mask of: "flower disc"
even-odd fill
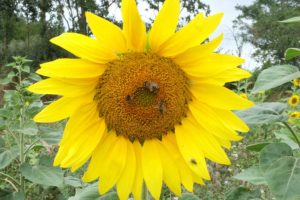
[[[143,53],[128,53],[120,56],[120,58],[108,63],[108,67],[100,79],[96,89],[97,93],[94,100],[98,103],[99,115],[105,118],[109,128],[115,130],[117,134],[123,135],[129,138],[133,141],[137,139],[142,143],[145,139],[160,138],[170,130],[174,130],[175,125],[180,123],[182,118],[185,116],[188,109],[188,102],[191,98],[188,89],[188,80],[181,68],[170,59],[161,57],[155,54]]]
[[[138,11],[135,0],[122,0],[122,8],[123,28],[91,13],[86,12],[86,18],[94,37],[89,37],[76,33],[65,33],[52,39],[51,42],[67,50],[79,58],[65,58],[42,64],[37,73],[50,78],[38,82],[29,87],[30,91],[40,94],[53,94],[61,96],[58,100],[54,101],[33,118],[36,122],[45,123],[68,119],[54,164],[75,171],[88,162],[88,167],[83,176],[85,183],[99,179],[99,193],[104,194],[115,186],[120,200],[126,200],[132,194],[136,200],[140,200],[144,183],[154,199],[159,199],[164,182],[177,197],[181,195],[182,185],[187,191],[192,192],[194,183],[201,184],[210,177],[206,164],[207,159],[222,164],[229,165],[230,161],[223,148],[231,148],[231,142],[243,139],[238,133],[250,131],[248,126],[231,111],[250,108],[254,103],[236,94],[224,86],[228,82],[232,82],[251,77],[250,73],[240,68],[244,60],[235,56],[215,53],[216,49],[222,40],[222,34],[207,43],[203,43],[217,27],[224,14],[220,13],[208,17],[200,13],[184,27],[177,31],[180,8],[180,0],[166,0],[148,33]]]

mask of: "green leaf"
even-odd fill
[[[249,182],[255,185],[267,184],[266,183],[264,177],[259,167],[260,166],[253,166],[249,168],[234,176],[234,178],[240,180]]]
[[[16,146],[12,147],[12,148],[1,153],[0,154],[0,169],[2,169],[9,165],[19,154],[19,150],[17,146]]]
[[[27,122],[24,127],[23,129],[17,129],[16,131],[20,133],[24,133],[22,134],[33,136],[37,134],[38,133],[38,129],[37,125],[33,122]]]
[[[282,21],[279,22],[283,23],[293,23],[300,22],[300,16],[296,17],[295,17]]]
[[[279,159],[284,156],[291,156],[293,155],[292,150],[287,144],[283,143],[273,143],[268,145],[261,151],[260,156],[260,168],[264,174],[265,173],[270,169],[270,168],[273,164],[275,162]]]
[[[32,166],[27,163],[25,163],[21,166],[20,171],[21,169],[21,174],[27,179],[34,183],[40,184],[42,185],[53,186],[62,187],[63,185],[63,172],[60,168],[56,167],[44,166],[42,165]]]
[[[298,149],[299,147],[293,136],[290,132],[290,131],[286,129],[282,129],[278,131],[277,131],[274,133],[276,138],[280,140],[282,143],[286,143],[288,145],[294,150],[294,149]],[[300,136],[300,135],[297,131],[296,134],[297,134],[299,138]]]
[[[261,199],[260,196],[260,192],[261,191],[257,190],[252,191],[247,188],[241,186],[239,187],[234,189],[229,192],[226,196],[226,200],[257,200]]]
[[[285,58],[286,60],[290,60],[296,57],[300,56],[300,49],[298,48],[290,48],[286,50],[285,54]]]
[[[69,198],[68,200],[114,200],[118,199],[118,197],[117,193],[113,191],[101,196],[99,195],[98,188],[98,183],[94,183],[81,190],[77,190],[75,196]]]
[[[297,67],[296,66],[288,65],[280,65],[272,67],[271,67],[262,71],[259,75],[255,83],[254,87],[252,91],[254,93],[274,88],[291,81],[296,78],[300,77],[300,73]]]
[[[57,131],[45,126],[40,126],[40,128],[41,132],[42,132],[40,136],[42,138],[40,139],[44,141],[48,144],[52,144],[53,145],[58,144],[62,136],[62,133],[59,131]]]
[[[23,66],[21,69],[23,72],[30,73],[30,67],[27,65]]]
[[[200,198],[195,195],[191,193],[183,193],[181,198],[178,199],[181,200],[200,200]]]
[[[68,177],[64,177],[64,184],[67,185],[74,187],[82,187],[82,181],[79,179],[75,177],[69,176]]]
[[[252,144],[247,146],[246,149],[252,151],[259,152],[267,145],[271,143],[265,142],[267,143],[262,143]]]
[[[34,81],[40,81],[41,79],[42,78],[38,75],[34,73],[30,73],[29,78]]]
[[[8,110],[4,108],[0,108],[0,117],[6,118],[9,114],[9,110]]]
[[[0,196],[0,199],[3,200],[25,200],[25,196],[24,193],[20,192],[12,192],[14,193],[10,193],[4,196]]]
[[[287,105],[283,103],[273,102],[269,102],[271,103],[264,103],[258,104],[254,106],[249,109],[240,111],[237,111],[236,114],[241,118],[249,125],[257,125],[273,123],[279,122],[286,121],[287,116],[282,115],[283,111],[287,108]]]
[[[276,199],[281,200],[293,200],[300,199],[300,159],[288,156],[285,156],[272,163],[272,164],[269,168],[265,173],[265,177],[271,192],[275,197]]]

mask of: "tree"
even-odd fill
[[[299,0],[256,0],[252,5],[246,6],[238,6],[236,7],[241,13],[235,21],[235,27],[238,27],[241,31],[240,36],[247,42],[249,42],[257,48],[253,56],[260,62],[265,62],[269,61],[275,64],[282,63],[283,61],[285,50],[289,47],[295,47],[299,46],[300,37],[299,32],[300,28],[300,24],[282,24],[278,22],[295,16],[300,16],[300,7]]]

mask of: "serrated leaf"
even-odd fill
[[[260,152],[263,148],[269,144],[271,143],[266,142],[268,143],[262,143],[252,144],[247,146],[246,149],[251,151]]]
[[[287,144],[283,143],[273,143],[268,145],[261,151],[260,156],[260,169],[261,169],[263,174],[267,172],[273,164],[275,162],[282,157],[287,156],[292,156],[293,154],[292,150]]]
[[[271,192],[275,197],[278,200],[293,200],[300,199],[300,159],[294,158],[295,157],[285,156],[287,157],[282,157],[274,162],[272,164],[265,173],[265,178],[267,182]]]
[[[226,200],[260,200],[260,191],[258,190],[251,191],[250,189],[241,186],[236,188],[235,188],[229,192],[226,196]]]
[[[296,57],[300,56],[300,49],[298,48],[290,48],[286,50],[285,54],[285,58],[286,60],[290,60]]]
[[[271,67],[262,71],[259,75],[255,83],[254,87],[252,91],[254,93],[267,90],[274,88],[291,81],[296,78],[300,77],[300,73],[298,68],[296,66],[288,65],[279,65],[277,66]]]
[[[201,199],[194,194],[188,193],[183,193],[181,198],[178,199],[181,200],[199,200]]]
[[[260,166],[253,166],[249,168],[234,176],[234,178],[240,180],[249,182],[255,185],[267,184],[266,183],[264,177],[259,167]]]
[[[295,17],[285,20],[279,22],[283,23],[295,23],[300,22],[300,16],[296,17]]]
[[[101,196],[99,195],[98,188],[98,183],[95,183],[88,186],[82,190],[77,190],[75,196],[69,198],[68,200],[114,200],[118,199],[118,197],[117,193],[113,191]]]
[[[19,150],[17,146],[16,146],[12,147],[12,148],[5,151],[1,153],[0,154],[0,169],[2,169],[8,166],[19,154]]]
[[[20,170],[22,175],[27,179],[34,183],[35,183],[48,186],[53,186],[62,187],[63,185],[63,172],[60,168],[56,167],[44,166],[42,165],[32,166],[27,163],[25,163],[21,166]]]
[[[249,109],[240,111],[237,111],[236,114],[241,118],[249,125],[257,125],[273,123],[279,122],[286,121],[287,116],[282,115],[283,111],[287,108],[287,105],[283,103],[274,102],[270,102],[268,103],[264,103],[258,104],[254,106]]]

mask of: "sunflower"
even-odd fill
[[[295,107],[299,104],[299,96],[296,94],[292,95],[289,99],[288,102],[290,106]]]
[[[249,108],[254,104],[224,87],[225,82],[237,81],[250,76],[248,72],[238,67],[243,63],[243,59],[229,55],[213,53],[223,39],[222,34],[209,42],[203,43],[219,24],[223,14],[217,14],[207,17],[200,13],[184,27],[176,31],[180,10],[180,0],[166,0],[147,35],[145,25],[141,19],[134,0],[122,0],[123,29],[91,13],[86,12],[86,18],[94,37],[89,37],[75,33],[65,33],[52,39],[51,42],[69,51],[79,58],[65,58],[42,64],[37,73],[51,78],[41,81],[29,87],[30,91],[40,94],[55,94],[62,97],[46,107],[33,119],[37,122],[47,123],[69,118],[53,164],[75,171],[89,161],[87,169],[82,178],[87,182],[99,180],[99,191],[102,195],[115,186],[120,199],[127,199],[131,192],[136,199],[141,199],[142,187],[144,183],[154,199],[159,199],[163,182],[177,195],[181,196],[181,185],[192,193],[194,183],[204,184],[203,180],[209,180],[210,176],[206,164],[206,159],[229,166],[230,162],[223,148],[229,149],[232,141],[237,141],[242,138],[237,132],[247,132],[249,127],[231,111]]]
[[[299,87],[300,85],[300,78],[295,79],[293,81],[293,85],[297,87]]]
[[[291,113],[290,112],[290,117],[295,118],[300,118],[300,112],[299,111],[295,111]]]

